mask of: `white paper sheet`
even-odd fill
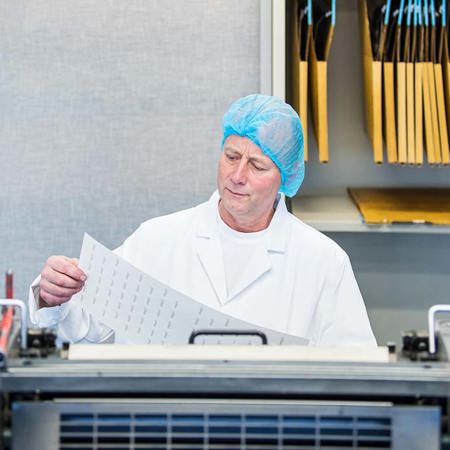
[[[262,331],[267,337],[269,344],[281,345],[285,344],[306,345],[308,340],[264,328],[230,317],[204,305],[172,289],[139,270],[103,246],[85,233],[79,262],[80,266],[88,275],[84,289],[74,297],[73,301],[79,302],[86,311],[115,331],[116,339],[122,342],[137,344],[187,344],[193,330],[221,330]],[[251,336],[239,337],[212,336],[196,338],[196,343],[219,344],[253,344],[261,342],[260,338]]]

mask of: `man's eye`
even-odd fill
[[[232,161],[236,160],[237,158],[236,156],[232,155],[226,155],[227,159],[231,160]]]
[[[253,167],[258,171],[263,171],[267,170],[266,168],[255,164],[253,164]]]

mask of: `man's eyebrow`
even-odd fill
[[[267,162],[271,161],[269,157],[265,155],[254,155],[249,157],[249,160],[254,160],[262,162]]]
[[[262,163],[266,163],[270,164],[271,160],[267,155],[263,154],[261,155],[253,155],[249,157],[249,161]],[[243,153],[240,149],[232,145],[229,144],[224,147],[224,151],[231,151],[239,154],[240,155],[244,154]]]
[[[263,154],[261,155],[253,155],[248,158],[250,162],[256,162],[264,164],[270,164],[272,161],[267,155]]]
[[[230,145],[226,145],[224,148],[224,150],[234,151],[234,152],[242,154],[242,151],[241,151],[236,147]]]

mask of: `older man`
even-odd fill
[[[302,128],[298,116],[290,106],[275,97],[252,95],[235,101],[223,118],[223,150],[219,159],[217,179],[218,189],[208,201],[193,208],[146,221],[115,252],[136,267],[175,289],[210,307],[251,323],[308,339],[311,345],[376,345],[364,304],[347,255],[336,243],[303,223],[287,211],[283,195],[293,196],[302,184],[304,173]],[[83,287],[86,276],[77,266],[76,261],[63,256],[51,256],[30,289],[30,312],[32,322],[40,326],[56,326],[61,337],[70,341],[100,342],[114,339],[114,331],[95,319],[69,299]],[[116,343],[122,339],[116,335]]]

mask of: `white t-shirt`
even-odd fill
[[[227,294],[227,299],[232,298],[239,289],[244,281],[246,267],[255,263],[260,253],[266,249],[266,229],[258,232],[245,233],[234,230],[227,225],[220,216],[218,211],[217,216],[218,226],[223,257]]]

